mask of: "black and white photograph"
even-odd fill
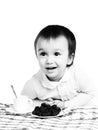
[[[98,130],[98,62],[98,17],[98,4],[97,0],[29,0],[0,0],[0,130]]]

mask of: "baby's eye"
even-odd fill
[[[41,56],[45,56],[47,54],[45,52],[41,52],[40,55]]]
[[[55,52],[54,55],[57,56],[61,55],[60,52]]]

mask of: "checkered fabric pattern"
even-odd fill
[[[9,106],[6,104],[1,104],[0,102],[0,130],[98,130],[98,108],[93,107],[89,108],[78,108],[75,110],[66,115],[66,114],[60,117],[49,118],[45,119],[41,119],[37,117],[33,117],[32,115],[28,114],[20,114],[22,115],[17,114],[13,114],[6,111],[6,108]]]

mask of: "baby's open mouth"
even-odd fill
[[[46,67],[47,70],[52,70],[58,68],[56,67]]]

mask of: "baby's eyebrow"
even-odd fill
[[[41,48],[39,48],[38,51],[45,51]]]
[[[55,49],[55,51],[59,52],[63,52],[64,50],[59,49]]]
[[[60,49],[55,49],[55,51],[63,51]]]

